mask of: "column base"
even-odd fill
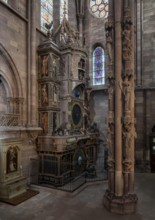
[[[137,203],[138,199],[136,194],[132,194],[121,196],[116,196],[108,190],[105,193],[103,201],[105,208],[109,211],[113,213],[120,214],[134,214],[136,211]]]

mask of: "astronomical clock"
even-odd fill
[[[37,147],[39,158],[39,183],[55,185],[60,187],[72,179],[85,172],[87,167],[96,161],[98,149],[98,131],[90,128],[89,97],[91,89],[88,86],[88,75],[86,71],[87,54],[84,49],[79,39],[78,31],[72,29],[66,18],[64,17],[63,21],[55,32],[48,31],[47,38],[38,48],[38,104],[39,124],[42,129],[42,132],[38,138]]]

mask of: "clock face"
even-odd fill
[[[82,114],[80,106],[77,104],[76,103],[73,107],[72,111],[72,115],[73,123],[76,125],[78,125],[80,122]]]
[[[76,87],[73,91],[73,95],[75,98],[79,98],[81,93],[80,88]]]

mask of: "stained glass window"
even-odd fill
[[[68,0],[60,0],[60,22],[62,22],[64,15],[64,9],[65,11],[67,20],[68,18]]]
[[[92,12],[96,17],[101,18],[106,18],[108,15],[108,11],[109,7],[108,2],[110,1],[106,0],[90,0],[90,7]]]
[[[102,47],[96,47],[93,53],[93,85],[100,85],[105,83],[105,58],[104,51]]]
[[[48,24],[53,20],[53,0],[41,0],[41,29],[42,31],[47,32],[46,28],[45,27],[45,23],[49,23]]]

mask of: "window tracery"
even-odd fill
[[[99,47],[96,47],[93,53],[93,85],[101,85],[105,83],[105,56],[104,49],[102,47],[98,46]]]
[[[53,0],[41,0],[41,30],[45,32],[47,32],[47,29],[45,27],[46,22],[48,24],[50,24],[53,19]]]

